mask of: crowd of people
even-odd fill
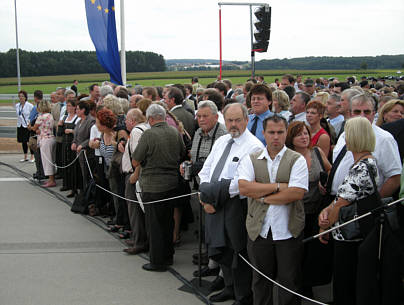
[[[90,85],[88,94],[78,94],[76,84],[71,88],[57,88],[47,101],[40,90],[34,91],[34,104],[27,102],[27,91],[19,91],[19,102],[16,106],[18,142],[22,143],[24,157],[20,162],[35,162],[37,169],[34,178],[44,180],[43,187],[56,187],[58,183],[61,191],[71,191],[67,196],[79,201],[90,188],[98,184],[91,202],[86,202],[86,214],[110,216],[109,229],[125,239],[128,247],[123,251],[129,255],[149,252],[150,262],[142,266],[146,271],[164,271],[174,263],[175,246],[181,244],[181,233],[194,218],[190,193],[199,191],[199,203],[203,206],[204,253],[192,255],[194,263],[201,263],[205,266],[193,276],[216,276],[210,287],[211,291],[220,291],[210,296],[211,303],[235,300],[234,304],[274,304],[273,284],[249,266],[243,257],[259,270],[293,291],[313,298],[313,287],[333,283],[333,304],[401,304],[403,297],[404,252],[403,247],[403,205],[397,205],[393,212],[401,227],[386,219],[383,229],[382,256],[378,258],[379,216],[375,214],[360,222],[355,235],[336,227],[346,221],[345,215],[351,211],[362,214],[380,206],[380,198],[404,196],[404,184],[401,177],[404,152],[404,83],[386,84],[383,79],[311,79],[287,74],[269,85],[262,76],[249,79],[243,84],[233,85],[230,80],[220,80],[203,87],[195,76],[189,84],[178,84],[161,87],[141,87],[128,88],[107,82]],[[279,304],[301,304],[301,298],[280,288],[277,299]],[[303,239],[324,232],[319,238],[303,243]]]

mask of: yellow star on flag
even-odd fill
[[[99,5],[98,4],[97,9],[101,11],[102,7]]]
[[[104,8],[105,13],[108,13],[109,11],[107,7],[105,10]]]
[[[92,4],[95,4],[95,0],[90,0]]]
[[[115,7],[113,5],[111,9],[113,10],[111,11],[115,11]]]

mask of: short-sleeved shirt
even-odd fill
[[[206,160],[212,148],[214,143],[218,138],[227,133],[227,131],[224,125],[218,122],[217,122],[215,126],[206,134],[205,134],[200,127],[195,133],[190,153],[192,162],[196,162],[197,158],[200,159]]]
[[[178,185],[179,179],[179,166],[186,154],[185,146],[181,136],[176,129],[165,122],[158,122],[149,129],[145,131],[141,137],[135,150],[132,155],[132,159],[140,162],[141,166],[140,183],[143,192],[158,193],[175,189]]]
[[[347,176],[345,176],[343,183],[339,186],[337,194],[337,198],[339,197],[344,199],[351,203],[358,200],[365,198],[374,193],[375,190],[366,164],[368,164],[377,183],[378,179],[377,174],[377,167],[375,159],[371,158],[366,158],[353,165],[349,171]],[[333,231],[333,235],[334,239],[340,240],[344,240],[344,239],[339,229]],[[338,226],[339,222],[337,221],[334,226]]]
[[[36,124],[38,124],[38,127],[40,131],[40,138],[50,138],[54,137],[53,131],[53,127],[54,123],[53,116],[49,113],[44,113],[39,115],[36,121]]]

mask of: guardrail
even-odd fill
[[[0,100],[8,100],[17,101],[19,100],[18,95],[19,94],[0,94]],[[29,100],[33,101],[34,97],[34,95],[32,94],[28,94],[28,100]],[[43,97],[44,99],[49,100],[50,100],[50,94],[44,94]]]

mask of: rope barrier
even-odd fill
[[[60,169],[64,169],[69,167],[74,164],[74,163],[79,157],[79,156],[83,150],[82,149],[79,153],[71,163],[65,166],[59,166],[54,163],[51,161],[44,155],[42,156],[41,154],[41,158],[44,157],[44,159],[54,166],[55,167]]]
[[[259,270],[254,266],[245,258],[240,254],[238,254],[240,257],[242,259],[254,270],[262,276],[273,283],[274,284],[290,293],[295,295],[306,300],[322,305],[326,305],[328,304],[312,299],[311,299],[296,292],[278,283],[274,280],[269,277]]]

